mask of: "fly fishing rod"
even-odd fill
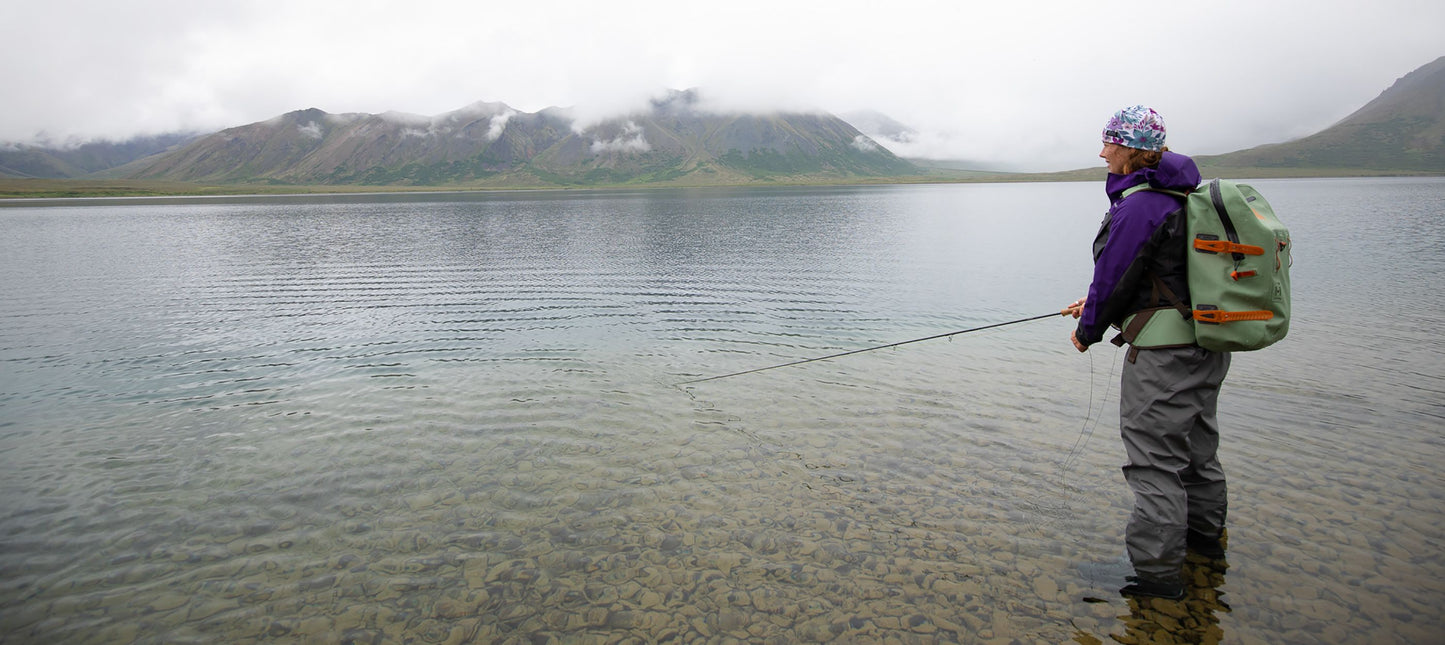
[[[804,359],[786,363],[726,374],[684,381],[674,384],[679,386],[716,380],[809,363],[838,358],[861,353],[896,347],[909,344],[944,338],[1011,325],[1039,320],[1056,316],[1068,316],[1074,312],[1074,308],[1070,307],[1057,312],[1006,322],[998,323],[883,345],[853,350],[820,357]]]

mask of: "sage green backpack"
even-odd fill
[[[1139,312],[1124,320],[1122,339],[1136,348],[1151,348],[1196,345],[1217,352],[1249,351],[1264,348],[1285,337],[1290,324],[1290,234],[1264,198],[1252,187],[1216,178],[1188,193],[1162,190],[1143,185],[1124,191],[1125,196],[1141,190],[1164,192],[1184,198],[1188,249],[1186,267],[1192,310],[1154,277],[1155,287],[1171,305]]]

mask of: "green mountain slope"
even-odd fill
[[[578,129],[566,110],[550,109],[534,114],[519,112],[500,103],[480,103],[436,118],[411,115],[330,114],[314,109],[292,112],[271,120],[221,131],[135,167],[131,178],[191,182],[238,183],[416,185],[581,185],[656,182],[718,183],[803,178],[839,179],[917,174],[917,168],[881,147],[835,116],[820,113],[720,114],[699,110],[694,92],[676,92],[643,111]]]
[[[1228,154],[1198,157],[1199,164],[1212,168],[1304,169],[1345,171],[1408,172],[1445,173],[1445,73],[1445,57],[1441,57],[1401,78],[1377,98],[1338,123],[1316,134],[1286,143],[1267,145]]]
[[[29,178],[77,178],[108,170],[176,147],[196,138],[195,134],[176,133],[163,135],[138,137],[121,142],[97,141],[71,147],[57,147],[13,144],[0,146],[0,177]]]

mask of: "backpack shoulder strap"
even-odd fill
[[[1135,193],[1145,190],[1155,190],[1146,183],[1138,184],[1125,189],[1120,195],[1120,199],[1125,198]]]
[[[1187,198],[1190,192],[1179,191],[1154,187],[1146,183],[1142,183],[1125,189],[1121,194],[1121,199],[1137,192],[1146,190],[1170,195],[1181,198]]]

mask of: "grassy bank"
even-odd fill
[[[563,186],[540,183],[522,185],[483,184],[421,186],[389,185],[325,185],[239,184],[219,185],[161,181],[0,178],[0,199],[38,198],[141,197],[314,194],[459,191],[468,190],[502,190],[642,188],[672,188],[718,186],[772,186],[877,185],[881,184],[1100,181],[1105,175],[1102,167],[1049,173],[1005,173],[936,169],[920,175],[842,179],[834,177],[799,177],[740,182],[701,183],[681,181]],[[1217,166],[1206,162],[1200,166],[1203,176],[1235,179],[1397,176],[1440,176],[1445,173],[1308,168],[1254,168]]]

